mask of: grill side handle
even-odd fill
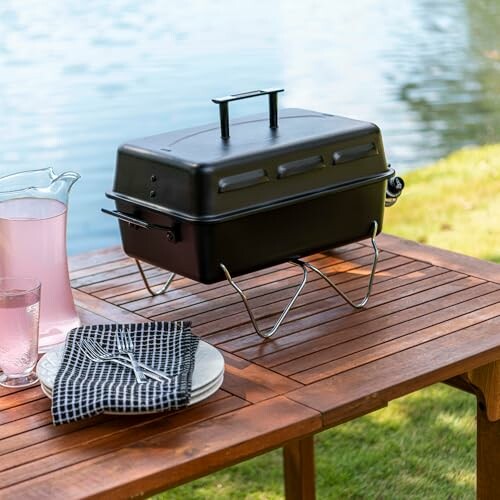
[[[285,90],[281,88],[270,88],[272,89],[257,90],[230,95],[212,99],[213,102],[219,105],[221,136],[222,140],[227,140],[230,138],[229,127],[229,102],[256,97],[265,95],[269,95],[269,116],[270,128],[274,129],[278,128],[278,117],[277,94]]]
[[[153,230],[159,230],[164,231],[166,236],[167,240],[171,242],[175,242],[179,241],[178,229],[175,225],[171,227],[169,226],[163,226],[146,222],[131,215],[121,212],[117,210],[109,210],[101,207],[101,211],[104,213],[115,217],[122,221],[127,223],[132,226],[139,227],[144,229]]]

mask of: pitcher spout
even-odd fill
[[[55,181],[52,182],[60,182],[64,187],[68,193],[71,189],[75,182],[79,180],[82,176],[76,172],[70,171],[59,175]]]
[[[75,182],[79,180],[81,176],[77,172],[68,171],[70,172],[65,172],[59,175],[54,179],[53,179],[49,188],[53,196],[53,197],[57,198],[62,201],[66,201],[70,191]]]

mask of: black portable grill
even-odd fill
[[[136,260],[147,288],[153,296],[165,292],[175,273],[208,285],[227,278],[243,300],[256,330],[262,337],[269,337],[277,330],[305,284],[308,270],[318,273],[354,307],[364,307],[369,297],[378,254],[375,238],[382,228],[384,208],[393,204],[403,189],[403,183],[386,161],[379,128],[374,124],[333,115],[300,109],[282,109],[278,123],[277,95],[284,89],[268,89],[227,96],[212,100],[219,105],[220,123],[167,133],[128,142],[119,148],[113,190],[105,195],[115,201],[116,210],[102,210],[118,218],[124,251]],[[244,294],[232,278],[286,261],[290,261],[303,269],[302,283],[274,327],[266,333],[260,331]],[[299,258],[309,254],[360,240],[370,236],[375,253],[367,294],[360,303],[355,304],[320,270]],[[230,134],[228,106],[229,102],[263,95],[269,96],[269,115],[249,116],[232,122]],[[144,261],[173,272],[168,282],[158,293],[151,290],[139,261]]]

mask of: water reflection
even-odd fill
[[[417,117],[419,124],[421,149],[425,157],[432,158],[466,145],[498,141],[500,136],[499,63],[488,58],[488,53],[499,43],[499,3],[491,1],[469,2],[460,6],[429,1],[421,3],[420,8],[417,12],[426,28],[419,37],[414,37],[414,49],[405,64],[407,71],[402,71],[398,83],[399,97]]]
[[[388,158],[398,169],[413,168],[463,145],[500,140],[500,57],[494,56],[500,49],[499,6],[497,0],[407,0],[360,0],[353,2],[310,1],[306,2],[274,1],[234,2],[191,0],[178,3],[155,0],[140,3],[123,0],[108,2],[5,1],[0,4],[0,120],[0,169],[2,173],[52,165],[58,171],[74,169],[82,173],[83,181],[75,190],[70,213],[69,249],[72,253],[119,242],[115,223],[99,213],[104,191],[111,186],[116,146],[127,139],[215,120],[218,112],[208,98],[230,92],[272,86],[285,86],[282,105],[305,107],[377,122],[382,127]],[[233,116],[261,110],[264,104],[255,99],[235,105]]]

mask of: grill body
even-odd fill
[[[121,146],[118,151],[113,190],[106,195],[115,201],[116,210],[104,210],[119,218],[123,248],[128,255],[203,283],[213,283],[226,278],[220,267],[221,262],[236,276],[316,252],[367,238],[374,220],[382,229],[387,183],[395,174],[386,162],[380,130],[372,123],[300,109],[285,109],[280,112],[279,127],[268,127],[268,115],[254,115],[231,122],[230,137],[222,139],[218,123],[131,141]]]

